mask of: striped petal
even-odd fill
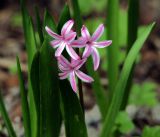
[[[75,72],[78,77],[78,78],[87,83],[90,83],[94,81],[93,78],[87,75],[81,71],[79,70],[78,70]]]
[[[59,40],[52,40],[50,43],[53,48],[57,48],[61,43],[61,41]]]
[[[59,76],[61,80],[66,79],[68,77],[68,73],[66,72],[62,72],[64,73],[59,73]]]
[[[72,47],[78,48],[82,48],[86,46],[86,40],[80,39],[76,40],[74,40],[71,44]]]
[[[55,56],[58,57],[60,56],[63,51],[65,47],[65,43],[63,41],[61,44],[57,49],[55,53]]]
[[[61,39],[61,36],[55,33],[47,26],[46,25],[45,29],[50,36],[56,39]]]
[[[65,67],[61,64],[58,64],[59,69],[63,72],[69,72],[70,71],[70,67]]]
[[[59,63],[60,64],[65,67],[66,67],[66,68],[70,66],[70,64],[68,60],[63,56],[62,55],[57,58]]]
[[[78,91],[77,90],[76,80],[74,71],[70,73],[69,78],[71,86],[74,92]]]
[[[104,25],[102,24],[101,23],[93,34],[91,39],[92,41],[96,41],[100,38],[104,31]]]
[[[69,33],[74,23],[74,21],[72,20],[70,20],[66,22],[62,28],[61,33],[62,36],[64,36]]]
[[[89,46],[86,46],[82,56],[82,58],[86,58],[91,54],[92,50],[93,49]]]
[[[93,46],[95,46],[97,48],[103,48],[108,46],[111,45],[112,41],[110,40],[106,41],[98,42],[93,42]]]
[[[95,72],[98,68],[100,63],[100,57],[98,52],[96,48],[92,47],[92,55],[94,67]]]
[[[80,58],[77,54],[73,49],[71,46],[72,45],[66,45],[66,49],[68,53],[72,58],[76,60]]]
[[[90,34],[86,26],[83,25],[81,31],[82,37],[86,40],[88,40],[86,41],[90,40]]]
[[[65,40],[71,42],[75,39],[76,35],[76,32],[71,32],[66,35],[65,36]]]
[[[86,62],[87,58],[86,58],[84,59],[83,59],[79,61],[77,61],[77,64],[75,61],[74,68],[76,70],[77,70],[81,68],[84,64]]]

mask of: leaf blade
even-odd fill
[[[143,44],[147,38],[151,31],[154,25],[154,23],[150,25],[149,25],[143,33],[136,41],[132,47],[132,48],[129,53],[126,59],[121,73],[120,78],[117,83],[115,89],[113,98],[107,114],[105,120],[100,137],[110,137],[111,133],[111,130],[114,124],[118,111],[119,111],[122,100],[122,98],[124,94],[124,90],[126,86],[127,81],[129,77],[130,72],[138,53],[143,45]]]

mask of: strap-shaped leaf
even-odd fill
[[[33,93],[30,81],[30,71],[31,65],[34,55],[35,54],[37,45],[36,44],[35,34],[34,32],[32,20],[30,16],[29,16],[25,6],[25,4],[24,0],[21,0],[21,5],[22,17],[23,25],[25,40],[26,47],[27,51],[28,65],[28,84],[29,82],[28,86],[29,102],[30,115],[31,123],[30,121],[31,125],[31,137],[36,137],[37,127],[36,120],[37,122],[37,116],[36,112],[34,99],[33,97]]]
[[[103,87],[102,86],[100,82],[100,78],[98,73],[93,70],[93,68],[92,59],[90,58],[88,58],[87,64],[86,66],[89,73],[92,77],[93,77],[94,81],[92,84],[93,89],[95,97],[96,97],[96,101],[100,110],[102,117],[102,119],[104,119],[106,115],[107,109],[107,101],[106,92],[105,92]]]
[[[129,0],[128,18],[128,42],[127,51],[128,53],[130,49],[137,38],[138,33],[138,29],[139,13],[139,0]],[[131,89],[132,84],[133,72],[135,64],[134,66],[133,64],[133,67],[127,83],[127,84],[124,95],[121,107],[121,110],[124,110],[126,108],[128,101]]]
[[[54,57],[54,52],[50,45],[49,46],[48,41],[45,40],[41,49],[35,56],[33,62],[31,72],[31,79],[35,101],[36,103],[36,107],[38,114],[38,123],[37,123],[40,128],[41,129],[38,129],[39,134],[38,132],[39,137],[58,137],[60,132],[61,122],[60,102],[59,85],[58,87],[57,65],[56,60]]]
[[[51,15],[48,11],[49,10],[45,10],[44,21],[43,27],[44,29],[46,25],[47,26],[53,30],[55,32],[57,32],[57,30],[55,22]],[[44,30],[44,36],[46,34],[48,36],[47,32]]]
[[[44,39],[43,35],[43,31],[42,26],[43,28],[42,24],[39,11],[38,7],[35,7],[36,19],[36,24],[39,37],[41,45],[43,43]]]
[[[31,137],[31,133],[30,122],[30,117],[29,108],[27,96],[27,90],[26,92],[24,82],[23,80],[21,68],[18,56],[17,59],[17,67],[18,71],[19,83],[20,87],[21,101],[22,111],[23,119],[23,123],[25,131],[25,136],[27,137]]]
[[[8,131],[9,137],[17,137],[14,130],[10,120],[9,117],[9,116],[4,105],[3,98],[2,99],[1,90],[0,92],[0,112],[5,124]]]
[[[108,70],[107,68],[108,73],[109,89],[108,96],[107,100],[109,100],[109,105],[108,103],[107,107],[109,106],[113,96],[114,92],[115,84],[117,81],[119,73],[119,65],[118,63],[119,55],[118,34],[118,24],[119,4],[119,0],[108,0],[107,9],[107,16],[106,20],[107,26],[107,38],[110,40],[112,40],[112,45],[107,48],[107,56]]]
[[[66,80],[62,80],[64,81],[60,81],[60,87],[62,100],[64,113],[64,118],[66,133],[66,137],[87,137],[87,131],[85,123],[85,121],[81,106],[79,102],[79,100],[77,96],[71,88],[71,87],[68,81]]]
[[[68,5],[66,4],[63,9],[60,16],[57,28],[58,32],[59,33],[60,33],[62,28],[65,22],[66,23],[70,18],[70,14]]]
[[[34,98],[37,117],[36,125],[37,125],[36,137],[40,137],[40,85],[39,81],[40,83],[39,76],[39,54],[40,54],[38,50],[33,59],[33,60],[31,68],[30,76],[32,88],[33,90],[33,96]]]
[[[114,91],[114,95],[112,101],[105,119],[104,123],[100,137],[110,137],[112,128],[113,128],[117,114],[118,114],[124,93],[127,83],[130,73],[132,69],[132,67],[138,54],[144,43],[151,31],[154,25],[155,24],[150,24],[152,25],[149,25],[139,38],[138,38],[132,47],[125,61],[120,77],[117,83]]]

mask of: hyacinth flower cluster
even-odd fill
[[[98,68],[100,63],[100,56],[98,52],[97,48],[103,48],[108,46],[111,45],[112,41],[110,40],[103,41],[99,42],[98,39],[100,38],[104,31],[104,25],[100,24],[92,36],[90,34],[86,26],[83,25],[81,29],[81,37],[80,37],[76,39],[77,35],[75,31],[71,30],[74,24],[74,20],[70,20],[66,22],[62,28],[61,33],[60,35],[54,32],[47,26],[45,28],[47,32],[50,36],[54,38],[50,43],[53,48],[56,49],[55,53],[55,58],[56,56],[58,62],[58,66],[60,70],[59,76],[61,80],[69,78],[70,83],[73,90],[73,91],[77,91],[76,77],[77,77],[83,81],[83,82],[90,83],[94,81],[93,78],[82,72],[80,69],[85,63],[86,62],[88,57],[92,56],[94,68],[95,72]],[[71,58],[71,59],[70,63],[62,54],[65,48],[67,52]],[[84,48],[84,52],[83,52],[82,56],[78,55],[75,50],[75,48]]]

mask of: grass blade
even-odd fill
[[[77,96],[71,88],[71,87],[68,81],[66,80],[62,80],[64,81],[60,81],[60,86],[61,94],[64,110],[64,118],[66,133],[66,137],[87,137],[87,131],[84,118],[83,112]]]
[[[118,47],[119,49],[118,40],[118,23],[119,5],[119,0],[108,0],[107,9],[107,38],[113,41],[112,45],[107,48],[108,64],[108,73],[109,87],[108,98],[109,102],[108,106],[110,104],[112,97],[114,93],[115,83],[117,82],[119,71],[118,67],[119,67],[118,61],[119,57],[118,52],[119,54]]]
[[[10,120],[8,114],[4,105],[3,99],[1,94],[1,90],[0,93],[0,112],[6,126],[8,133],[10,137],[17,137],[14,130]]]
[[[132,47],[126,59],[121,73],[120,78],[117,83],[115,89],[113,98],[107,114],[105,119],[104,123],[100,137],[110,137],[112,129],[114,125],[115,120],[120,108],[120,106],[122,102],[122,100],[128,79],[133,66],[136,58],[145,41],[150,33],[154,25],[155,24],[152,24],[148,26],[142,34],[136,41]]]
[[[18,74],[20,87],[21,99],[22,110],[23,122],[24,127],[25,131],[25,137],[31,137],[31,133],[30,122],[30,115],[27,96],[27,91],[25,89],[24,83],[22,75],[21,68],[18,56],[17,58],[17,62]]]

